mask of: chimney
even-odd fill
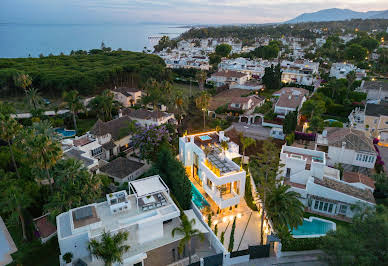
[[[291,100],[292,96],[290,95],[289,94],[288,99]]]
[[[218,136],[219,134],[219,142],[223,141],[224,139],[224,131],[219,131]]]
[[[118,117],[121,118],[122,116],[122,110],[120,108],[118,112]]]

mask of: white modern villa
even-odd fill
[[[354,212],[351,207],[356,204],[360,203],[364,205],[375,206],[375,201],[373,195],[373,190],[361,186],[357,183],[348,182],[341,180],[339,170],[326,166],[326,154],[322,151],[306,149],[292,146],[283,145],[280,156],[281,162],[284,166],[281,170],[281,175],[285,178],[284,182],[290,185],[292,190],[300,193],[300,200],[305,206],[307,210],[329,216],[348,219],[354,216]]]
[[[239,204],[240,200],[244,197],[245,188],[246,172],[239,167],[232,159],[240,156],[239,151],[239,146],[226,137],[223,131],[218,132],[214,131],[210,132],[184,136],[179,139],[179,157],[187,171],[188,175],[194,184],[203,189],[208,196],[212,199],[220,210]],[[226,150],[222,150],[221,143],[225,141],[229,146]]]
[[[169,189],[159,175],[149,177],[129,182],[129,193],[125,190],[106,195],[106,201],[99,203],[95,203],[70,210],[56,217],[61,266],[65,264],[61,256],[70,251],[73,255],[73,263],[81,260],[88,265],[104,265],[102,261],[91,255],[88,246],[89,241],[93,239],[99,240],[104,231],[114,234],[118,232],[129,232],[129,237],[125,244],[129,245],[130,249],[123,255],[123,265],[158,265],[151,253],[163,247],[162,253],[166,253],[165,249],[170,248],[165,256],[166,261],[160,261],[161,265],[172,263],[178,255],[177,249],[178,241],[183,238],[181,234],[175,234],[174,238],[170,232],[180,224],[180,211],[169,195]],[[199,228],[202,232],[208,232],[203,228]],[[201,223],[197,221],[198,226],[201,227]]]

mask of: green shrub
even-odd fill
[[[288,146],[292,145],[295,139],[295,135],[296,134],[292,133],[288,135],[287,134],[286,139],[287,145],[290,145]]]
[[[234,245],[234,236],[236,224],[236,217],[234,217],[234,218],[231,230],[229,243],[228,247],[228,251],[231,252],[233,251]]]
[[[246,177],[245,188],[245,195],[244,193],[245,200],[247,204],[253,211],[257,211],[257,207],[255,203],[252,201],[254,201],[252,195],[251,186],[251,182],[249,177]]]
[[[228,104],[224,104],[226,105],[219,106],[215,111],[216,114],[222,114],[227,112],[228,110]]]
[[[323,240],[323,236],[318,238],[291,238],[284,241],[282,239],[282,251],[295,251],[312,250],[319,249],[321,244]]]
[[[218,231],[218,226],[216,223],[214,230],[214,233],[217,237]]]
[[[225,232],[224,230],[221,234],[220,241],[223,245],[224,243],[224,238]]]

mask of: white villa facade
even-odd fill
[[[331,68],[329,76],[331,77],[335,77],[337,79],[346,79],[347,75],[351,72],[354,71],[356,76],[356,80],[360,80],[365,77],[366,77],[366,73],[364,69],[360,69],[356,67],[356,66],[352,64],[342,63],[334,63]]]
[[[348,218],[352,218],[355,213],[350,207],[358,203],[370,206],[374,206],[375,203],[372,190],[368,188],[360,188],[359,184],[346,182],[340,179],[340,174],[339,170],[327,166],[325,152],[283,145],[280,156],[281,162],[284,166],[282,169],[281,175],[285,177],[285,182],[291,186],[291,190],[298,192],[300,195],[300,200],[308,210],[326,215]]]
[[[330,127],[324,130],[322,134],[318,134],[316,143],[317,147],[327,147],[328,163],[329,165],[333,166],[338,163],[370,169],[374,167],[377,155],[377,154],[373,146],[372,140],[366,137],[364,132],[355,129],[347,128],[336,128]]]
[[[204,190],[220,209],[227,208],[239,204],[240,200],[244,197],[245,188],[246,172],[239,167],[232,159],[240,156],[239,151],[239,146],[231,141],[225,136],[223,131],[218,132],[214,131],[212,132],[186,136],[179,138],[179,157],[190,177],[204,189]],[[220,144],[223,140],[228,143],[228,150],[222,151]],[[206,150],[210,153],[205,155]]]
[[[283,83],[294,83],[302,85],[306,85],[310,86],[313,85],[316,80],[316,76],[318,75],[319,63],[306,60],[296,60],[293,62],[285,60],[281,62],[282,77],[281,78]]]
[[[131,247],[123,256],[123,265],[146,265],[147,253],[158,248],[179,241],[184,236],[176,233],[173,238],[171,231],[180,224],[180,211],[171,198],[169,194],[169,189],[160,177],[157,175],[135,181],[129,182],[129,195],[126,190],[105,195],[107,200],[101,203],[95,203],[85,206],[73,209],[61,214],[56,217],[57,229],[60,252],[60,261],[61,265],[65,265],[61,258],[65,253],[70,252],[73,254],[73,262],[81,260],[88,265],[105,265],[102,261],[91,255],[88,246],[89,241],[94,239],[99,240],[104,231],[114,234],[120,232],[129,232],[128,240],[124,243]]]

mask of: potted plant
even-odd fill
[[[70,252],[65,253],[62,257],[62,258],[66,263],[66,265],[72,265],[73,254]]]

